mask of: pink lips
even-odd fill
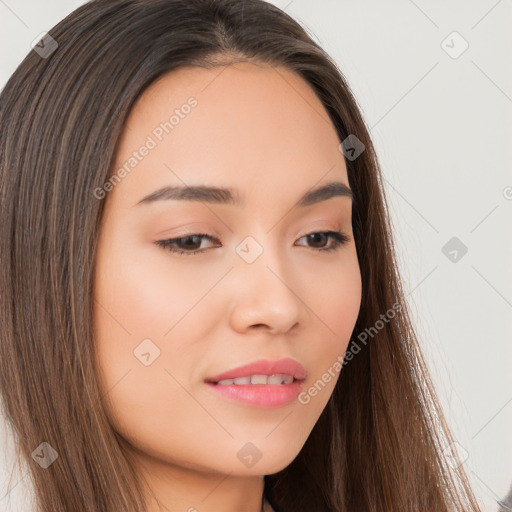
[[[259,360],[254,362],[205,379],[208,388],[226,398],[245,403],[256,407],[267,408],[276,408],[287,404],[294,400],[300,392],[306,376],[305,368],[290,357],[276,361],[266,360]],[[227,379],[232,379],[254,375],[271,375],[281,374],[293,376],[295,380],[288,384],[234,384],[222,385],[217,382]]]
[[[225,379],[231,379],[253,375],[266,375],[285,374],[293,376],[296,380],[302,380],[305,378],[306,374],[304,367],[292,358],[285,358],[276,361],[266,360],[259,360],[233,369],[218,375],[206,379],[206,382],[218,382]]]

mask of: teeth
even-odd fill
[[[267,384],[289,384],[289,383],[293,382],[294,378],[291,376],[287,375],[283,375],[277,374],[278,375],[273,375],[268,377],[267,380]]]
[[[249,377],[243,377],[235,378],[234,380],[234,384],[239,385],[246,385],[251,383],[251,377],[247,376]]]
[[[265,385],[269,384],[272,385],[276,385],[289,384],[293,382],[294,378],[292,375],[276,374],[271,376],[263,375],[253,375],[245,377],[241,377],[233,379],[226,379],[222,380],[217,383],[219,385],[247,385],[252,384],[261,385],[261,384]]]
[[[221,385],[230,385],[234,383],[233,379],[225,379],[220,381],[216,384]]]
[[[252,375],[251,378],[251,384],[267,384],[267,380],[268,376],[266,375]]]

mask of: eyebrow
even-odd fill
[[[146,196],[134,205],[149,204],[157,201],[166,200],[181,200],[207,202],[214,204],[226,204],[241,207],[244,203],[240,194],[236,189],[211,186],[206,186],[199,185],[195,186],[166,186],[161,188]],[[336,197],[348,197],[354,202],[354,196],[352,190],[345,184],[341,182],[331,182],[312,190],[309,190],[297,201],[293,207],[305,207]]]

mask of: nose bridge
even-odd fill
[[[239,258],[235,268],[239,278],[239,299],[235,307],[237,322],[245,325],[264,324],[274,329],[287,330],[298,322],[302,304],[294,290],[297,286],[294,282],[293,269],[287,266],[286,255],[282,250],[282,246],[276,236],[263,232],[253,235],[249,235],[235,248]]]
[[[275,273],[283,279],[285,275],[290,274],[287,270],[286,259],[287,255],[283,251],[283,245],[280,241],[277,232],[265,232],[262,228],[257,231],[253,230],[236,246],[236,251],[239,256],[237,266],[241,269],[240,271],[246,273],[246,278],[250,281],[263,282],[268,286],[275,282],[277,288],[285,286],[278,278]]]

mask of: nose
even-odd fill
[[[246,332],[250,330],[262,330],[274,334],[283,334],[291,331],[302,320],[301,316],[305,308],[304,301],[300,296],[304,291],[300,286],[305,282],[298,279],[280,255],[266,248],[256,261],[249,263],[242,260],[238,261],[232,275],[233,292],[231,293],[230,320],[233,328],[239,332]]]

